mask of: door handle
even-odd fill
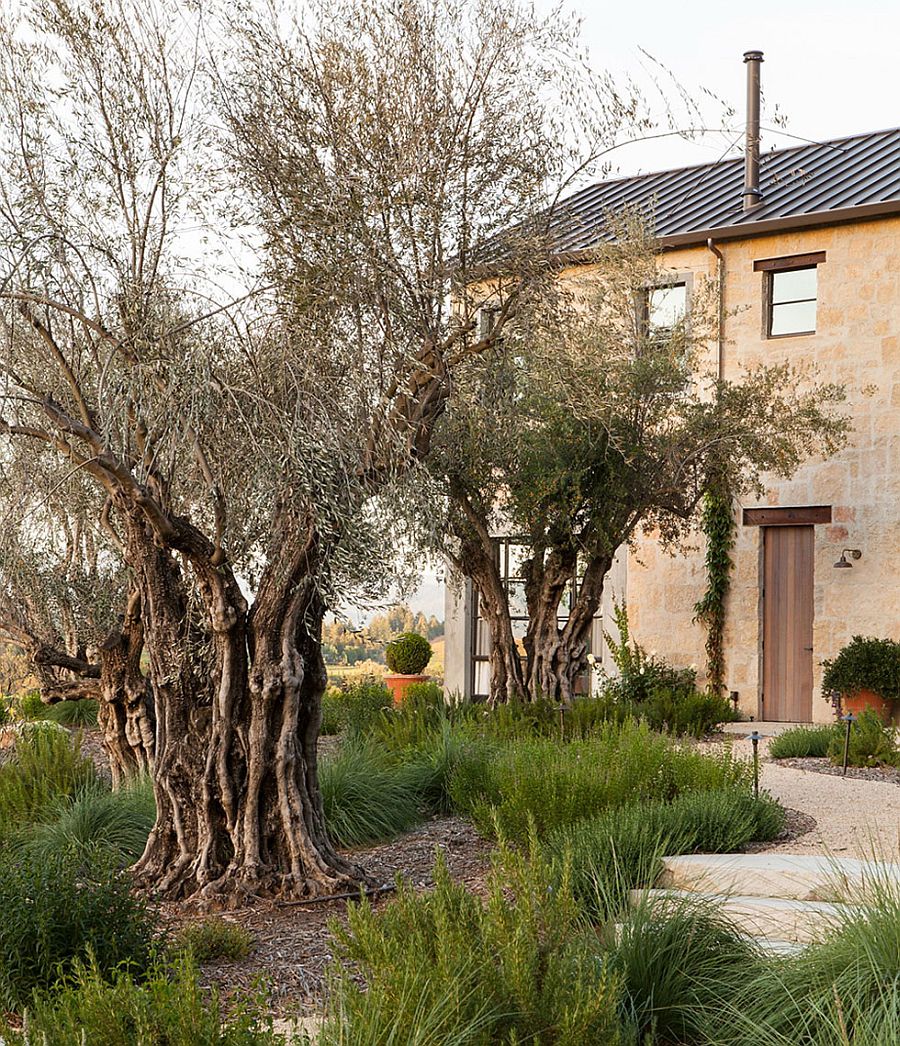
[[[803,648],[806,651],[812,652],[814,648],[811,646],[807,646]]]

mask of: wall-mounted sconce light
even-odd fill
[[[847,557],[848,555],[854,560],[860,560],[862,553],[860,549],[843,549],[840,558],[834,565],[835,569],[852,568],[852,563],[848,561]]]

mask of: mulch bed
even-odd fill
[[[272,1010],[282,1016],[320,1008],[325,986],[325,971],[332,958],[332,939],[327,924],[333,917],[343,920],[346,912],[346,900],[306,905],[260,901],[252,906],[220,916],[244,927],[256,938],[255,950],[243,961],[206,963],[201,969],[201,981],[207,985],[216,985],[223,999],[251,990],[262,974],[270,988]],[[398,873],[418,888],[430,887],[436,851],[441,850],[453,879],[476,891],[483,887],[492,843],[480,836],[470,823],[457,816],[431,819],[416,830],[378,847],[345,852],[378,882],[390,885]],[[196,913],[176,903],[162,905],[163,920],[171,931],[199,919]],[[391,900],[391,892],[371,901],[376,908]]]
[[[772,850],[790,843],[812,831],[816,828],[817,822],[815,818],[803,812],[790,808],[785,808],[785,822],[782,831],[774,840],[766,842],[753,842],[743,846],[742,851],[748,853],[755,853]]]
[[[773,764],[796,769],[835,776],[844,776],[842,767],[834,765],[829,759],[820,757],[772,759]],[[871,781],[875,781],[900,785],[900,768],[892,767],[848,767],[845,777]]]

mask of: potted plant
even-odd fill
[[[410,685],[426,681],[428,677],[422,673],[432,656],[432,646],[426,638],[416,633],[408,632],[402,634],[387,644],[385,651],[387,665],[390,671],[383,679],[392,695],[394,703],[399,705],[403,700]]]
[[[833,660],[824,661],[823,690],[827,693],[840,694],[842,712],[858,715],[866,708],[874,709],[885,722],[890,720],[894,702],[900,700],[900,643],[890,639],[854,636]]]

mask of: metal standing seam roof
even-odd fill
[[[569,196],[558,204],[552,222],[556,250],[564,254],[585,250],[612,236],[606,231],[606,217],[628,206],[640,210],[653,224],[656,236],[687,241],[691,235],[711,230],[720,235],[753,235],[755,226],[775,221],[786,224],[794,217],[801,226],[803,216],[814,215],[841,221],[841,211],[896,203],[900,213],[900,127],[763,153],[760,159],[761,203],[750,211],[742,211],[743,157],[598,183]]]

